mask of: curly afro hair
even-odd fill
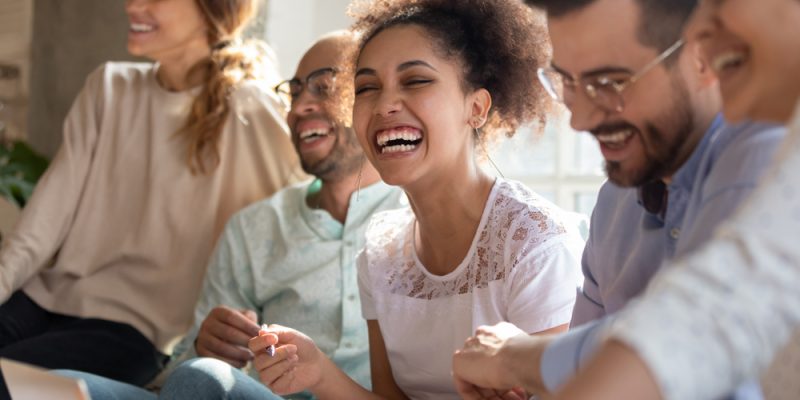
[[[353,64],[367,43],[379,33],[393,26],[406,25],[420,26],[429,34],[436,49],[445,57],[457,59],[463,67],[462,86],[467,90],[484,88],[492,95],[492,106],[481,134],[476,140],[489,143],[501,133],[511,137],[520,125],[536,122],[541,129],[552,102],[537,80],[537,68],[549,61],[550,45],[544,14],[528,7],[519,0],[353,0],[349,12],[356,20],[351,29],[362,35]]]

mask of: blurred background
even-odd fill
[[[0,154],[0,175],[4,175],[3,164],[20,159],[29,164],[37,153],[48,159],[54,155],[61,143],[61,128],[64,117],[87,75],[101,63],[108,60],[131,60],[125,48],[128,25],[124,10],[124,0],[0,0],[0,134],[7,154]],[[491,149],[491,158],[506,177],[519,180],[564,208],[587,216],[594,206],[597,190],[604,179],[602,160],[596,143],[588,134],[571,132],[565,112],[556,112],[549,120],[543,136],[534,138],[529,128],[522,128],[514,138],[499,143]],[[320,35],[332,30],[345,28],[351,23],[345,12],[350,0],[264,0],[259,18],[248,31],[249,36],[264,38],[275,50],[279,58],[281,74],[291,78],[296,64],[309,45]],[[35,160],[38,166],[25,173],[35,177],[42,160]],[[13,168],[5,175],[21,176],[20,168]]]

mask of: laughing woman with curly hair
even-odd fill
[[[367,231],[366,245],[358,260],[362,312],[368,324],[372,382],[372,392],[360,387],[327,359],[307,336],[290,328],[273,325],[250,343],[262,381],[279,395],[309,389],[317,398],[392,398],[435,399],[458,398],[450,374],[451,355],[478,326],[508,321],[530,334],[566,330],[574,301],[582,240],[565,222],[560,210],[519,183],[490,176],[479,167],[477,157],[482,143],[499,134],[513,132],[521,123],[543,122],[547,108],[546,96],[536,84],[535,69],[545,61],[548,49],[544,20],[517,0],[390,0],[355,4],[356,28],[363,36],[354,64],[354,95],[353,126],[366,155],[386,183],[404,188],[412,207],[376,214]],[[275,355],[267,354],[264,349],[275,344]],[[525,394],[512,392],[498,394],[519,397]]]

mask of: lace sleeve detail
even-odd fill
[[[497,207],[505,211],[505,220],[499,231],[513,232],[510,239],[503,241],[506,258],[505,262],[508,267],[509,272],[516,268],[536,251],[544,251],[545,243],[555,238],[568,234],[562,215],[562,211],[555,206],[526,188],[522,184],[515,182],[507,182],[507,192],[498,196]]]
[[[468,253],[461,265],[452,273],[445,276],[432,276],[418,261],[414,253],[413,238],[414,216],[410,209],[382,213],[374,216],[367,233],[367,253],[373,278],[372,283],[392,293],[420,299],[430,299],[470,293],[477,288],[486,288],[490,282],[506,279],[512,271],[538,249],[543,249],[543,244],[552,238],[566,234],[567,230],[558,215],[560,210],[519,183],[498,181],[488,201],[478,232]]]

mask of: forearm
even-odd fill
[[[507,376],[511,377],[508,387],[522,387],[526,392],[533,393],[548,393],[542,380],[541,367],[541,361],[546,345],[553,336],[540,336],[538,337],[532,337],[516,349],[511,349],[505,353],[509,354],[506,358],[507,362],[501,363],[507,367],[502,373]],[[542,342],[539,340],[547,340],[547,342]]]
[[[323,400],[351,399],[356,400],[380,400],[385,398],[369,391],[353,380],[347,375],[334,363],[328,357],[323,357],[321,368],[322,372],[320,381],[314,387],[308,388],[318,399]]]
[[[557,335],[542,333],[530,335],[522,333],[506,339],[493,356],[491,350],[487,356],[480,357],[471,361],[473,373],[477,372],[483,378],[489,380],[485,382],[478,381],[473,383],[480,387],[499,389],[524,388],[527,392],[536,394],[547,393],[542,380],[540,365],[543,353],[547,346]],[[470,347],[469,343],[465,346]]]
[[[0,255],[0,303],[4,302],[49,263],[64,241],[70,229],[75,211],[78,206],[79,191],[82,187],[77,183],[75,188],[71,186],[78,177],[74,177],[72,171],[78,169],[65,160],[69,156],[62,150],[42,177],[14,229],[3,237],[3,248]]]
[[[799,283],[797,269],[784,255],[755,250],[759,247],[773,246],[775,242],[761,243],[756,236],[740,242],[727,237],[685,261],[687,265],[679,265],[659,276],[645,296],[622,314],[611,330],[611,335],[635,350],[647,364],[660,386],[664,397],[671,399],[698,398],[713,398],[725,395],[745,380],[757,377],[768,364],[777,349],[783,344],[800,320],[800,302],[796,292]]]
[[[97,86],[102,80],[101,71],[96,71],[90,77],[73,104],[64,123],[63,143],[44,174],[40,177],[35,189],[13,230],[3,237],[3,247],[0,253],[0,304],[4,303],[8,298],[47,265],[58,251],[70,230],[81,199],[91,195],[84,192],[90,166],[94,157],[98,123],[98,114],[94,96],[99,90]]]
[[[628,398],[640,400],[655,400],[660,399],[659,388],[643,361],[636,354],[633,350],[618,342],[612,341],[606,343],[584,369],[564,386],[555,396],[555,400],[615,400],[623,398]]]
[[[541,349],[541,354],[536,361],[542,387],[548,392],[555,392],[577,373],[594,354],[598,349],[604,332],[603,328],[608,324],[608,319],[602,319],[585,324],[566,333],[555,337],[548,341],[545,347]]]

